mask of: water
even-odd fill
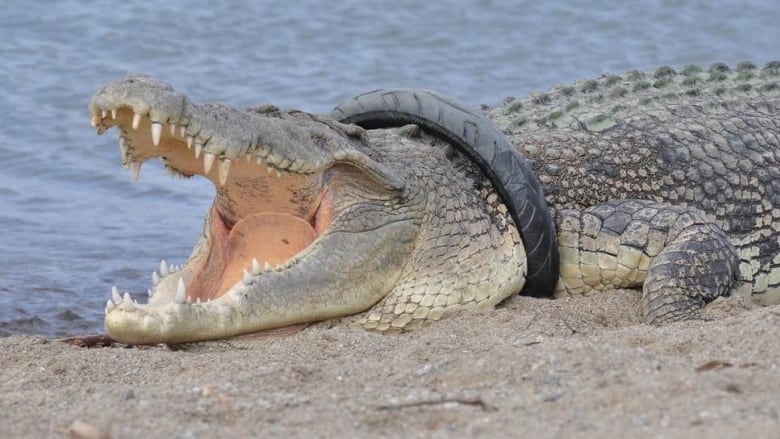
[[[171,179],[158,166],[144,165],[141,183],[135,185],[120,164],[115,134],[97,138],[89,125],[86,103],[98,84],[134,72],[145,72],[169,82],[197,102],[221,100],[238,107],[270,102],[283,106],[323,112],[352,95],[380,87],[411,86],[433,88],[472,103],[498,104],[505,95],[521,96],[563,82],[631,69],[750,60],[760,64],[780,57],[780,8],[773,2],[639,0],[630,2],[584,1],[453,1],[429,2],[364,0],[276,2],[236,1],[216,9],[213,2],[81,2],[73,0],[42,2],[5,0],[0,18],[0,115],[0,335],[34,333],[50,336],[102,330],[102,312],[112,285],[142,296],[161,257],[175,263],[186,261],[214,192],[209,182]]]

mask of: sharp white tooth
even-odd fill
[[[246,160],[248,163],[252,161],[252,153],[249,151],[247,151],[245,156]]]
[[[129,293],[125,292],[123,298],[123,309],[128,312],[130,312],[135,311],[135,307],[133,303],[133,301],[129,295]]]
[[[183,125],[181,125],[180,128],[180,134],[183,138],[186,134],[186,127]]]
[[[149,288],[147,291],[148,297],[152,298],[154,293],[152,289],[152,288]]]
[[[199,296],[196,301],[196,304],[199,305],[201,304],[201,300]]]
[[[111,109],[110,112],[113,120],[117,118],[117,109]]]
[[[194,139],[193,137],[188,135],[187,137],[186,135],[186,141],[188,149],[191,149],[193,145]]]
[[[277,177],[280,178],[281,178],[281,174],[282,175],[280,170],[277,170],[276,173]]]
[[[163,259],[162,259],[160,263],[160,273],[162,277],[164,277],[168,275],[170,273],[169,270],[167,262]]]
[[[204,174],[208,174],[214,162],[215,157],[213,153],[208,152],[204,152]]]
[[[142,163],[143,162],[133,161],[130,165],[132,176],[134,182],[138,182],[140,179],[140,171]]]
[[[220,185],[224,186],[227,180],[230,169],[231,163],[231,159],[225,159],[220,161],[219,166],[219,181]]]
[[[152,122],[151,125],[151,132],[153,144],[156,146],[159,146],[161,136],[162,132],[162,123],[156,122]]]
[[[127,158],[129,148],[128,147],[126,139],[123,137],[119,137],[119,144],[121,157],[123,160],[126,156]]]
[[[271,173],[273,169],[271,165],[268,165],[267,168],[267,173],[271,174],[269,173]]]
[[[263,161],[263,157],[262,157],[258,155],[256,161],[257,165],[261,165]]]
[[[122,302],[122,298],[119,294],[118,289],[115,285],[114,287],[113,285],[111,293],[112,299],[115,304],[118,304]]]
[[[250,273],[245,269],[244,268],[243,275],[243,281],[244,285],[250,285],[252,282],[252,277]]]
[[[134,115],[132,123],[132,127],[134,130],[138,128],[140,124],[141,119],[142,115],[138,113],[134,113]]]
[[[160,280],[159,276],[157,272],[158,271],[153,271],[152,276],[152,282],[154,286],[157,286],[159,284]]]
[[[170,129],[170,133],[173,137],[176,133],[176,125],[174,123],[170,123],[169,127]]]
[[[102,119],[106,118],[108,114],[107,110],[101,110],[101,117]]]
[[[177,287],[177,291],[173,300],[177,303],[181,304],[185,303],[187,297],[186,296],[186,287],[182,278],[179,278]]]
[[[270,262],[266,261],[264,263],[264,270],[267,272],[271,270]]]
[[[116,308],[115,304],[110,300],[108,300],[106,306],[105,310],[106,314],[107,314],[112,311]]]
[[[195,158],[198,159],[203,149],[203,145],[199,143],[196,142],[194,146],[195,146]]]
[[[257,259],[253,258],[252,263],[252,273],[255,275],[257,275],[261,273],[261,268],[259,262],[258,263]]]

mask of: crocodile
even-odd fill
[[[162,262],[153,276],[147,304],[113,289],[106,306],[105,326],[110,337],[128,344],[179,343],[222,338],[326,320],[385,333],[397,333],[427,325],[454,310],[497,305],[512,294],[564,297],[617,288],[642,288],[643,313],[649,324],[695,318],[703,305],[720,296],[743,293],[761,304],[780,303],[780,183],[778,125],[780,62],[770,62],[762,68],[746,61],[732,68],[724,64],[627,72],[558,86],[522,99],[507,98],[502,105],[472,110],[452,99],[430,91],[409,89],[378,90],[350,99],[326,116],[264,105],[239,110],[222,103],[197,105],[165,83],[142,74],[102,84],[88,104],[98,134],[117,127],[121,159],[137,181],[143,161],[159,157],[172,175],[205,177],[215,183],[216,193],[201,235],[187,263],[179,267]]]

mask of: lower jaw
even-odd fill
[[[212,207],[210,214],[209,229],[209,249],[204,263],[187,286],[187,296],[192,302],[213,300],[221,296],[244,277],[245,272],[257,274],[258,270],[270,270],[288,263],[292,258],[310,245],[317,237],[315,229],[310,223],[301,218],[290,214],[267,212],[251,214],[239,221],[230,229],[224,224],[216,207]]]

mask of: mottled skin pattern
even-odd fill
[[[487,116],[504,131],[531,162],[544,189],[558,230],[561,259],[557,296],[588,293],[600,289],[643,286],[645,316],[650,323],[694,317],[701,305],[718,296],[735,292],[750,294],[760,303],[779,302],[778,237],[780,210],[777,127],[779,63],[771,63],[761,69],[744,62],[733,70],[719,63],[706,70],[690,67],[613,75],[517,100],[510,99],[500,108],[488,109]],[[400,332],[441,318],[447,311],[496,303],[521,290],[526,270],[523,247],[509,215],[485,178],[442,142],[410,127],[362,132],[316,116],[278,111],[237,111],[225,106],[195,106],[160,83],[145,79],[153,85],[134,88],[120,81],[100,89],[90,106],[98,131],[118,124],[124,136],[143,138],[128,128],[133,109],[145,116],[140,132],[150,120],[182,127],[182,136],[163,134],[163,147],[183,152],[187,134],[221,162],[278,154],[274,162],[313,163],[305,171],[330,176],[336,181],[338,214],[323,239],[314,246],[323,256],[312,260],[310,248],[281,270],[260,273],[209,304],[175,303],[175,273],[160,282],[149,305],[112,304],[105,321],[111,336],[133,343],[182,342],[223,337],[297,323],[335,318],[347,324],[384,332]],[[404,216],[402,234],[379,239],[364,253],[357,251],[364,239],[351,239],[352,232],[380,231],[398,215]],[[257,116],[292,121],[286,129],[298,143],[291,149],[274,134],[256,141],[271,123]],[[360,295],[379,298],[341,316],[320,312],[325,304],[355,302]],[[163,155],[135,138],[125,162]],[[322,266],[335,258],[351,269],[325,279],[311,273],[338,271],[339,265]],[[165,158],[174,173],[188,167],[190,160]],[[392,189],[372,190],[379,181],[393,181]],[[197,262],[206,232],[189,263]],[[303,135],[295,130],[296,119],[307,128]],[[120,107],[116,120],[106,113]]]
[[[509,214],[490,184],[476,171],[475,167],[451,151],[447,151],[453,158],[443,168],[421,167],[415,158],[407,164],[425,184],[429,206],[422,217],[420,238],[415,243],[409,262],[393,288],[392,292],[367,311],[341,319],[341,323],[387,333],[394,333],[417,328],[424,324],[438,320],[447,312],[487,305],[494,305],[504,299],[507,291],[519,292],[527,270],[523,245]],[[417,132],[413,137],[440,152],[447,150],[447,144]],[[423,146],[419,152],[404,151],[412,156],[429,155],[432,151]]]
[[[717,63],[705,70],[691,65],[678,71],[665,67],[646,73],[635,71],[553,88],[549,93],[536,94],[523,100],[508,99],[502,107],[490,110],[489,118],[504,129],[532,165],[544,188],[548,203],[556,208],[586,209],[611,200],[635,198],[686,207],[722,230],[725,236],[706,225],[697,226],[693,236],[706,230],[717,243],[727,236],[738,257],[736,292],[753,296],[758,303],[780,302],[780,257],[778,253],[780,234],[780,120],[777,113],[780,108],[780,63],[772,62],[761,68],[746,62],[733,68]],[[632,226],[649,235],[648,245],[657,247],[643,254],[635,281],[596,281],[596,277],[612,279],[613,262],[598,276],[598,265],[589,253],[606,240],[600,235],[594,242],[584,242],[581,237],[597,231],[612,209],[600,206],[581,213],[587,228],[558,216],[562,277],[557,294],[578,294],[599,289],[640,284],[647,271],[647,257],[655,257],[672,221],[656,230],[626,220],[617,221],[617,231],[626,230],[621,239],[638,240]],[[723,259],[723,245],[695,244],[679,263],[690,268],[675,275],[688,279],[676,287],[691,291],[702,284],[696,271],[723,273],[707,294],[692,294],[710,300],[715,291],[723,292],[730,265]],[[644,244],[632,244],[621,247],[614,245],[606,252],[613,255],[628,248],[642,249]],[[655,275],[645,279],[645,292],[655,292]],[[624,272],[633,266],[630,262],[616,269]],[[601,234],[613,235],[603,226]],[[568,211],[567,219],[577,215]]]
[[[189,261],[180,270],[162,267],[147,304],[134,302],[130,296],[114,293],[106,308],[105,325],[110,336],[127,343],[177,343],[222,338],[269,329],[348,316],[344,322],[385,332],[397,332],[439,319],[448,310],[493,305],[522,289],[526,270],[525,253],[516,228],[498,214],[501,208],[472,166],[449,153],[443,142],[411,129],[364,130],[305,113],[281,110],[268,106],[239,111],[224,105],[195,105],[171,87],[146,76],[132,76],[102,85],[89,104],[99,134],[114,126],[119,130],[121,157],[126,166],[135,171],[143,161],[160,156],[170,173],[186,176],[203,175],[217,185],[217,195],[200,238]],[[263,226],[232,242],[216,238],[212,228],[236,227],[255,215],[268,213],[311,223],[318,236],[310,245],[273,269],[252,262],[253,254],[231,258],[246,271],[224,290],[216,290],[217,283],[204,289],[204,272],[213,274],[214,249],[233,245],[239,248],[253,241],[285,240],[262,232]]]

